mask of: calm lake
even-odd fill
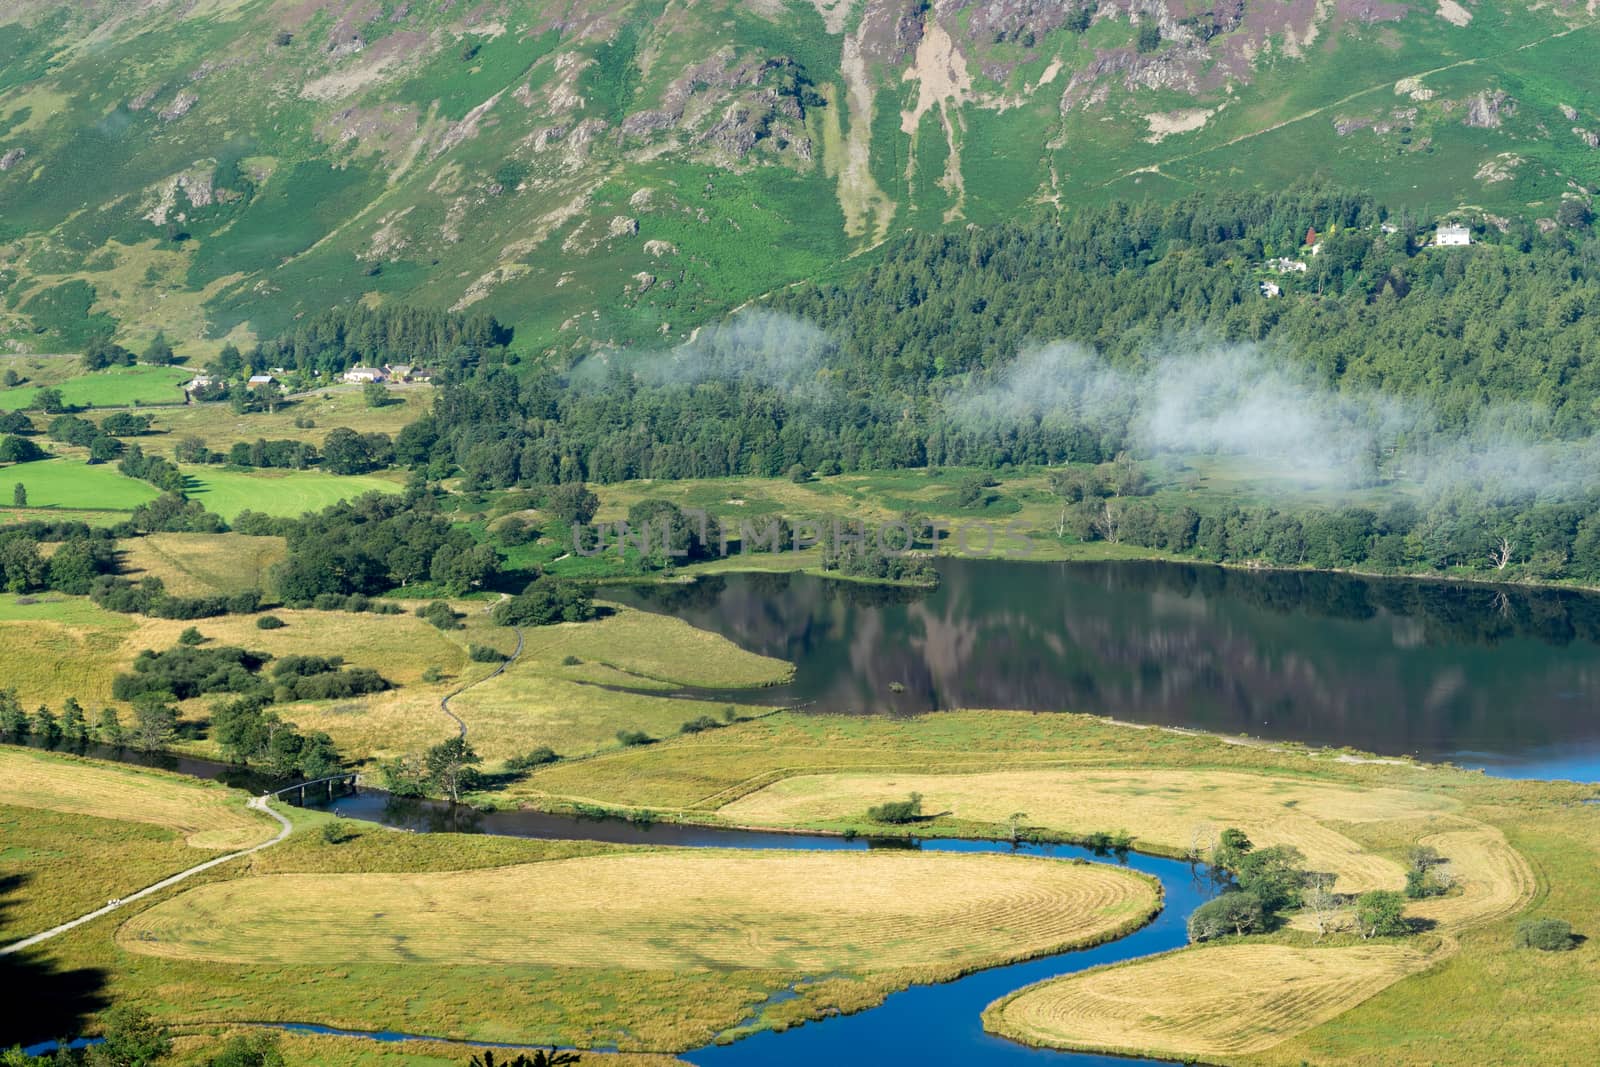
[[[935,591],[888,589],[798,575],[751,573],[709,577],[684,585],[607,588],[603,597],[679,617],[798,667],[793,684],[760,693],[761,702],[804,705],[818,712],[918,713],[959,707],[1082,711],[1135,721],[1453,761],[1508,776],[1600,780],[1600,596],[1562,591],[1154,563],[1042,563],[948,560],[938,563],[944,581]]]

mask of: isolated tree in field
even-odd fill
[[[1515,943],[1518,948],[1529,948],[1545,951],[1567,951],[1577,947],[1577,939],[1574,935],[1570,923],[1553,917],[1520,921],[1516,929]]]
[[[867,817],[873,821],[891,824],[904,824],[916,821],[922,816],[922,795],[913,791],[907,800],[890,802],[868,808]]]
[[[1379,936],[1393,936],[1407,934],[1411,929],[1404,915],[1405,899],[1400,892],[1389,890],[1372,890],[1357,897],[1355,913],[1357,928],[1364,940]]]
[[[40,388],[35,396],[31,406],[48,414],[58,414],[68,411],[68,406],[64,400],[61,390],[53,387]]]
[[[363,384],[362,395],[367,408],[380,408],[386,405],[389,399],[388,390],[381,382],[370,381]]]
[[[463,790],[470,789],[476,778],[475,765],[481,763],[481,758],[463,737],[456,736],[429,749],[426,754],[425,765],[430,784],[448,796],[455,803],[459,803],[460,795]]]
[[[180,439],[174,446],[174,458],[181,463],[197,464],[208,462],[211,454],[204,440],[197,436],[189,435]]]
[[[2,376],[0,374],[0,383],[9,388],[17,386],[22,380],[14,368],[7,368]]]
[[[0,433],[9,434],[32,434],[36,429],[29,417],[20,409],[7,412],[0,413]]]
[[[176,362],[177,358],[163,332],[158,331],[143,354],[143,362],[156,365],[169,365]]]
[[[13,507],[24,508],[28,506],[28,495],[26,485],[20,482],[14,484],[13,495]]]
[[[1202,905],[1189,917],[1188,930],[1191,940],[1199,942],[1231,935],[1240,936],[1264,929],[1267,914],[1260,899],[1252,893],[1237,891],[1226,893]]]

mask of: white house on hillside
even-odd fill
[[[1451,224],[1438,227],[1435,240],[1435,244],[1439,246],[1468,246],[1471,242],[1470,230],[1466,226]]]
[[[361,366],[353,366],[343,374],[344,381],[354,383],[380,382],[385,380],[385,375],[383,371],[377,368]]]

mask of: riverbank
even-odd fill
[[[1494,586],[1597,592],[1597,584],[1536,574],[1531,560],[1511,558],[1503,568],[1491,570],[1490,545],[1483,546],[1482,567],[1433,569],[1290,565],[1257,559],[1212,560],[1191,550],[1173,551],[1121,541],[1070,539],[1057,533],[1064,501],[1051,488],[1051,476],[1069,468],[1022,467],[998,472],[963,468],[914,468],[835,475],[796,484],[788,479],[751,477],[628,482],[594,486],[601,500],[599,522],[624,518],[628,507],[645,499],[663,499],[713,515],[735,528],[742,519],[760,528],[780,514],[792,522],[860,522],[868,525],[894,523],[912,514],[953,531],[968,527],[973,537],[959,541],[953,536],[938,548],[938,558],[1017,560],[1048,562],[1163,561],[1293,573],[1320,573],[1409,580],[1470,582]],[[1123,506],[1150,506],[1163,515],[1186,507],[1201,515],[1268,505],[1302,519],[1345,507],[1365,507],[1377,513],[1396,504],[1421,502],[1421,488],[1410,484],[1351,489],[1263,478],[1261,472],[1225,456],[1187,456],[1172,465],[1143,464],[1147,482],[1139,495],[1115,498]],[[739,555],[682,568],[684,574],[762,571],[827,574],[807,552]],[[961,483],[974,479],[988,482],[976,503],[961,506]],[[995,551],[978,550],[993,537]]]
[[[1297,846],[1314,869],[1334,871],[1351,892],[1401,886],[1407,848],[1429,842],[1449,860],[1460,882],[1454,894],[1409,909],[1434,932],[1392,942],[1410,963],[1381,973],[1348,968],[1357,996],[1336,980],[1317,1011],[1297,1013],[1245,983],[1222,1013],[1255,1035],[1251,1048],[1223,1049],[1198,1028],[1215,1006],[1164,995],[1193,983],[1142,979],[1144,1014],[1161,1019],[1159,1043],[1082,1023],[1048,1044],[1223,1063],[1479,1063],[1499,1049],[1498,1062],[1562,1062],[1566,1052],[1583,1046],[1581,1003],[1600,986],[1600,962],[1590,944],[1553,956],[1513,947],[1514,924],[1524,915],[1563,917],[1581,931],[1600,927],[1592,874],[1600,853],[1591,786],[1502,780],[1442,765],[1406,764],[1343,751],[1232,743],[1231,739],[1120,724],[1086,716],[951,712],[908,720],[781,715],[704,737],[589,761],[582,773],[583,802],[645,817],[760,829],[997,838],[1038,831],[1084,840],[1126,832],[1141,852],[1181,856],[1202,852],[1223,826],[1243,828],[1254,842]],[[1353,944],[1348,933],[1323,939],[1296,922],[1278,932],[1238,942],[1252,951],[1343,952]],[[927,815],[912,828],[886,827],[866,816],[868,807],[918,792]],[[549,790],[545,803],[561,803],[574,773],[554,766],[533,776]],[[1511,989],[1528,1005],[1526,1015],[1508,1021],[1498,1007]],[[1315,955],[1308,965],[1341,964],[1356,957]],[[1106,1027],[1125,1025],[1112,1013]]]
[[[254,859],[246,881],[301,878],[324,899],[376,900],[354,881],[451,877],[489,893],[494,871],[535,871],[541,894],[568,883],[562,864],[664,854],[661,844],[719,845],[734,824],[772,831],[747,838],[755,848],[866,850],[866,834],[915,833],[921,852],[1020,849],[1054,855],[1086,855],[1045,838],[1105,839],[1110,862],[1125,835],[1136,870],[1203,852],[1222,826],[1243,829],[1257,844],[1291,844],[1350,892],[1400,884],[1406,848],[1428,841],[1453,864],[1458,889],[1410,909],[1434,931],[1380,943],[1429,966],[1424,978],[1402,967],[1375,984],[1356,968],[1354,994],[1329,964],[1354,944],[1348,932],[1321,938],[1295,921],[1279,931],[1229,942],[1247,953],[1291,951],[1327,978],[1335,1013],[1297,1013],[1248,986],[1227,1013],[1268,1045],[1254,1051],[1213,1053],[1191,1002],[1161,994],[1193,983],[1148,980],[1144,1016],[1162,1019],[1162,1043],[1130,1046],[1120,1032],[1075,1029],[1055,1042],[1225,1063],[1371,1063],[1350,1049],[1385,1049],[1388,1062],[1479,1063],[1489,1049],[1503,1062],[1559,1062],[1562,1049],[1581,1047],[1582,1005],[1600,983],[1592,947],[1548,957],[1512,947],[1512,927],[1523,914],[1565,917],[1580,931],[1600,927],[1591,878],[1600,844],[1592,813],[1593,787],[1498,780],[1446,766],[1406,765],[1339,752],[1229,743],[1229,739],[1132,726],[1087,716],[961,711],[906,720],[785,714],[538,771],[530,778],[552,797],[721,830],[634,824],[627,839],[659,846],[393,832],[349,826],[337,845],[314,832],[329,816],[309,810],[290,813],[301,833]],[[978,1030],[979,1011],[1025,986],[1089,966],[1183,947],[1186,942],[1171,896],[1158,924],[1100,950],[951,979],[960,967],[923,972],[915,994],[890,994],[903,983],[832,971],[822,981],[755,968],[616,969],[584,952],[580,968],[495,962],[504,940],[492,938],[453,963],[433,962],[423,940],[403,960],[373,946],[348,945],[337,968],[310,959],[294,964],[305,981],[286,989],[274,965],[187,959],[189,938],[159,916],[211,893],[240,891],[206,874],[193,894],[169,895],[110,940],[103,923],[64,935],[54,949],[62,966],[106,968],[123,994],[197,1005],[196,1022],[257,1021],[266,1006],[278,1017],[484,1040],[682,1050],[694,1025],[755,1037],[688,1055],[696,1064],[757,1063],[776,1040],[829,1052],[882,1038],[888,1024],[902,1048],[916,1029],[898,997],[960,996],[971,1043],[987,1057],[1011,1046]],[[274,952],[308,952],[328,938],[301,930],[309,905],[265,923]],[[867,807],[920,793],[925,814],[909,826],[889,827],[867,815]],[[445,988],[502,989],[454,1024]],[[1510,987],[1532,998],[1518,1019],[1499,1019],[1495,1008]],[[697,879],[674,875],[660,906],[678,908]],[[884,1005],[821,1025],[789,1030],[796,1022]],[[258,909],[210,908],[225,926]],[[1264,963],[1227,969],[1266,980],[1274,971]],[[1458,1028],[1471,1042],[1420,1038]],[[405,911],[397,905],[378,907],[392,925]],[[342,936],[364,937],[361,922],[348,922]],[[694,919],[679,916],[670,928],[697,930]],[[938,1011],[918,1000],[920,1025]],[[717,885],[761,882],[742,877],[713,879]],[[605,938],[592,921],[583,936]]]

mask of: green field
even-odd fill
[[[52,459],[0,468],[0,485],[9,488],[19,483],[26,487],[29,508],[49,508],[107,510],[130,510],[140,504],[156,499],[160,494],[154,485],[119,474],[115,464],[89,464],[73,459]],[[0,494],[6,504],[11,500],[10,491]]]
[[[182,469],[189,480],[188,495],[211,511],[230,521],[242,511],[250,510],[276,516],[293,517],[371,492],[399,493],[402,485],[388,478],[377,476],[339,476],[316,471],[243,471],[201,466],[190,466]]]
[[[117,367],[66,378],[54,387],[59,389],[66,405],[88,408],[121,407],[141,404],[168,405],[182,404],[184,398],[180,385],[194,376],[194,370],[185,367],[140,365],[132,367]],[[25,385],[10,389],[0,389],[0,409],[25,408],[33,404],[41,386]]]

